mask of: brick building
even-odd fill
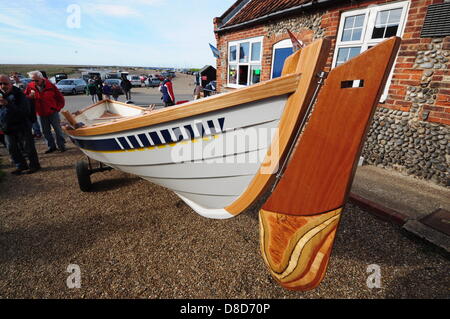
[[[328,70],[336,66],[389,37],[396,35],[402,37],[402,44],[375,116],[362,154],[366,163],[394,169],[442,185],[449,185],[450,110],[450,25],[446,22],[450,17],[450,0],[409,0],[397,1],[383,0],[238,0],[221,16],[214,19],[215,33],[220,56],[217,60],[217,88],[222,92],[249,85],[279,76],[285,58],[292,53],[292,46],[286,28],[307,44],[316,39],[326,37],[332,40],[332,48],[327,64]]]

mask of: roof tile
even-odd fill
[[[239,12],[222,27],[234,25],[245,22],[265,16],[269,14],[284,10],[304,4],[313,1],[311,0],[251,0],[248,4],[243,7]]]

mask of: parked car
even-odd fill
[[[29,83],[32,82],[31,78],[26,78],[22,77],[21,79],[20,77],[20,81],[19,85],[20,89],[25,90]]]
[[[68,77],[66,73],[57,73],[56,75],[55,73],[55,77],[54,75],[56,83],[59,83],[61,80],[68,79]]]
[[[66,79],[59,81],[56,85],[56,87],[64,94],[72,94],[74,95],[80,93],[84,93],[86,89],[86,82],[82,79]]]
[[[140,76],[136,75],[131,75],[133,76],[129,76],[129,79],[133,87],[140,87],[141,85],[141,80]]]
[[[152,78],[148,78],[145,83],[147,85],[145,86],[152,87],[159,87],[160,83],[161,82],[159,78],[153,77]]]

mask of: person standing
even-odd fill
[[[17,72],[13,72],[11,76],[10,75],[10,80],[12,81],[14,86],[15,86],[23,91],[27,88],[26,87],[20,79]],[[34,138],[39,139],[42,137],[42,134],[40,126],[37,120],[37,118],[35,115],[35,121],[32,125],[33,135]],[[30,106],[33,112],[35,113],[35,108],[34,104],[31,100],[30,102]]]
[[[122,92],[122,90],[120,86],[116,84],[113,84],[112,89],[112,95],[114,100],[117,101],[118,101],[119,96]]]
[[[103,100],[103,91],[102,93],[103,87],[103,83],[100,77],[99,76],[95,76],[94,78],[94,82],[96,86],[97,90],[97,94],[98,100],[99,101]]]
[[[123,91],[125,95],[126,101],[132,100],[131,99],[131,91],[132,85],[130,81],[128,80],[126,76],[123,76],[120,84]]]
[[[97,89],[97,87],[93,79],[90,79],[87,86],[86,91],[87,94],[91,96],[92,102],[94,104],[98,102]]]
[[[174,96],[172,83],[170,77],[167,77],[162,83],[159,89],[163,95],[162,98],[165,107],[171,106],[175,105],[175,96]]]
[[[40,71],[35,71],[28,73],[33,82],[30,82],[25,90],[27,97],[33,101],[35,105],[36,111],[39,116],[40,123],[45,137],[47,141],[48,149],[44,152],[47,154],[56,151],[56,146],[58,146],[59,151],[63,152],[66,150],[65,145],[65,141],[62,129],[60,123],[59,111],[64,107],[65,101],[63,96],[54,84],[53,84],[47,79],[45,79]],[[55,131],[56,139],[56,143],[51,131],[51,127]]]
[[[7,75],[1,74],[0,77],[0,129],[4,132],[6,145],[12,160],[17,168],[10,173],[17,175],[24,173],[31,174],[37,171],[41,168],[33,139],[31,126],[36,117],[25,95],[21,90],[13,85]],[[29,160],[29,165],[22,153],[22,151]]]
[[[110,85],[104,81],[102,90],[104,99],[110,100],[111,99],[112,89]]]

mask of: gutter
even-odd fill
[[[300,11],[306,10],[318,6],[332,3],[333,2],[337,2],[337,0],[315,0],[311,1],[311,2],[287,9],[273,13],[268,14],[251,20],[240,23],[226,27],[221,27],[214,31],[217,33],[228,31],[245,27],[262,22],[268,20],[285,16]]]

